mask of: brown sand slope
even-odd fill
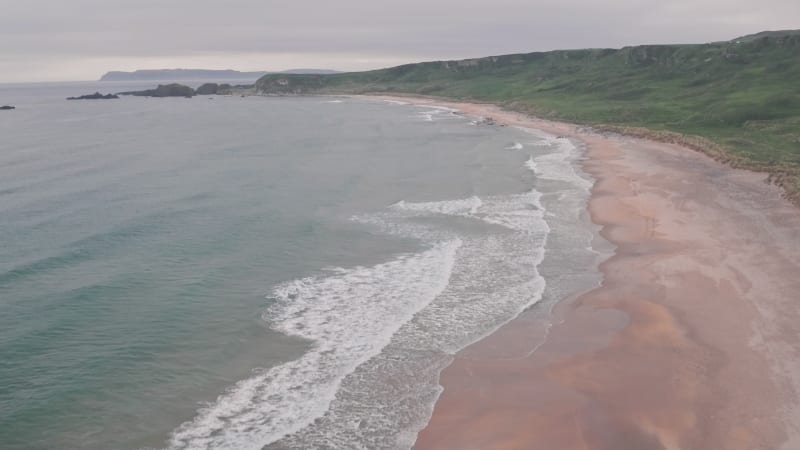
[[[429,426],[420,433],[416,449],[606,449],[610,450],[689,449],[799,449],[796,387],[800,386],[800,214],[757,174],[729,169],[695,152],[667,144],[593,134],[568,125],[535,120],[486,105],[452,104],[466,113],[492,117],[504,123],[533,127],[581,140],[588,146],[584,169],[597,179],[589,206],[593,221],[602,226],[602,235],[617,246],[616,254],[600,266],[605,278],[602,286],[557,307],[556,321],[546,342],[532,355],[529,348],[520,349],[518,358],[497,357],[496,348],[517,348],[531,333],[525,314],[488,338],[463,351],[442,375],[443,392]]]

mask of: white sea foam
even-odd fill
[[[539,170],[537,166],[536,162],[533,156],[531,155],[527,161],[525,162],[525,166],[530,170],[536,174]]]
[[[522,143],[516,142],[506,147],[507,150],[522,150],[524,147]]]
[[[452,108],[443,106],[431,105],[425,105],[426,110],[418,113],[425,121],[434,121],[434,118],[449,117],[454,117],[459,110]]]
[[[547,223],[543,220],[545,211],[540,202],[541,194],[537,191],[533,190],[523,194],[487,197],[485,202],[476,196],[463,199],[434,202],[409,202],[401,201],[391,206],[392,210],[410,212],[420,214],[436,214],[474,218],[491,224],[500,225],[509,229],[524,233],[546,231]],[[406,235],[422,231],[416,226],[416,231],[400,233]],[[370,222],[369,218],[358,218],[357,220],[364,222]]]
[[[579,155],[578,148],[571,140],[555,136],[540,130],[525,128],[519,128],[541,139],[537,144],[555,151],[531,158],[526,162],[526,166],[534,172],[538,179],[568,182],[570,187],[576,187],[588,191],[592,187],[593,183],[578,173],[574,164]]]
[[[339,103],[343,103],[343,101],[341,100],[328,100],[330,101],[326,101],[326,103],[332,103],[334,104]]]
[[[546,284],[536,268],[544,256],[542,236],[527,235],[524,240],[514,233],[505,233],[491,237],[465,240],[459,249],[448,286],[432,303],[423,309],[394,335],[390,344],[379,354],[362,365],[344,379],[339,391],[327,412],[310,426],[279,441],[270,449],[297,448],[398,449],[411,448],[416,438],[416,434],[428,421],[434,404],[441,391],[438,381],[439,372],[452,360],[452,354],[488,335],[540,300]]]
[[[268,310],[265,317],[275,328],[289,335],[305,338],[313,343],[312,349],[298,359],[267,370],[237,384],[212,405],[201,411],[197,418],[178,429],[172,437],[170,449],[256,449],[305,427],[324,414],[333,400],[343,378],[361,364],[379,353],[399,328],[438,296],[447,286],[460,239],[435,244],[431,249],[418,254],[402,256],[392,261],[371,267],[359,267],[341,270],[339,274],[325,278],[309,278],[293,281],[277,288],[274,293],[277,304]]]
[[[550,230],[545,220],[539,192],[532,191],[523,194],[479,197],[433,202],[402,201],[390,206],[386,212],[354,217],[359,222],[379,226],[384,232],[426,240],[459,234],[440,221],[431,222],[424,219],[448,216],[475,220],[477,225],[491,224],[484,232],[475,232],[460,236],[461,244],[456,253],[448,285],[437,297],[397,331],[383,351],[357,368],[343,380],[339,391],[326,413],[311,425],[276,442],[273,448],[346,448],[350,449],[411,448],[416,438],[416,432],[425,425],[441,389],[438,385],[438,374],[456,352],[493,332],[542,298],[546,282],[536,269],[544,258],[546,241]]]
[[[476,196],[460,199],[420,202],[400,201],[379,212],[354,216],[353,220],[392,235],[418,239],[431,248],[375,266],[333,269],[330,276],[295,280],[275,289],[276,304],[264,316],[276,330],[311,341],[312,349],[296,360],[262,372],[241,382],[173,434],[172,448],[345,448],[350,449],[411,448],[419,430],[427,423],[440,390],[438,375],[458,351],[492,332],[541,300],[546,282],[538,271],[551,230],[539,190],[519,194]],[[570,141],[534,131],[539,140],[533,146],[549,152],[531,157],[525,164],[540,179],[567,183],[564,196],[572,190],[586,191],[591,184],[571,166],[579,153]],[[424,117],[445,113],[446,109],[431,109],[422,113]]]
[[[536,190],[523,194],[515,195],[504,198],[496,198],[483,209],[482,219],[486,222],[502,226],[523,233],[549,233],[549,227],[544,219],[545,211],[540,202],[542,194]]]
[[[439,110],[443,112],[451,113],[451,114],[459,112],[460,111],[456,108],[449,107],[438,105],[426,105],[426,107],[436,110]]]
[[[427,202],[420,202],[416,203],[401,201],[391,206],[392,209],[411,211],[450,215],[456,215],[475,214],[483,203],[480,198],[476,196],[465,199],[443,201]]]

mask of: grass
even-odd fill
[[[800,30],[752,35],[726,42],[694,45],[652,45],[612,49],[569,50],[490,57],[470,60],[428,62],[372,71],[329,75],[267,75],[257,82],[257,91],[276,94],[349,93],[386,93],[428,95],[452,99],[497,103],[507,108],[547,118],[573,122],[645,137],[681,142],[738,167],[770,172],[772,180],[784,188],[787,196],[800,205]]]

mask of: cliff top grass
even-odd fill
[[[738,167],[770,172],[772,181],[783,187],[793,201],[800,203],[800,30],[758,33],[724,42],[692,45],[647,45],[614,49],[568,50],[497,56],[467,60],[427,62],[371,71],[330,75],[268,75],[257,80],[257,92],[272,94],[351,94],[380,93],[425,95],[460,100],[496,103],[510,109],[546,118],[590,125],[623,133],[649,137],[683,143]]]

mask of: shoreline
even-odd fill
[[[601,134],[605,133],[619,135],[649,141],[675,145],[698,152],[733,169],[749,171],[765,175],[766,182],[780,189],[779,195],[800,209],[800,193],[790,183],[791,170],[760,163],[732,154],[721,145],[707,138],[696,135],[687,135],[670,131],[623,125],[595,124],[585,124],[538,118],[522,109],[506,108],[496,103],[465,100],[458,100],[441,97],[399,93],[391,94],[374,93],[376,94],[322,94],[326,96],[356,97],[394,100],[420,104],[439,104],[466,105],[471,108],[488,108],[501,116],[509,114],[552,125],[561,124],[580,129],[591,129]]]
[[[765,184],[766,175],[727,167],[697,151],[672,144],[594,132],[578,126],[533,118],[492,105],[406,97],[368,96],[377,99],[452,107],[467,115],[493,118],[499,124],[533,128],[581,141],[587,147],[583,170],[595,178],[588,207],[592,221],[602,227],[601,235],[616,247],[614,254],[600,265],[604,280],[600,287],[558,303],[549,336],[532,355],[502,361],[492,358],[492,349],[525,342],[525,313],[486,338],[459,352],[439,378],[443,389],[428,425],[418,434],[416,449],[460,448],[533,448],[638,450],[657,449],[758,449],[797,448],[800,417],[796,407],[800,368],[794,347],[800,340],[800,317],[794,307],[792,293],[800,291],[795,279],[800,270],[800,211],[781,197],[776,187]]]

